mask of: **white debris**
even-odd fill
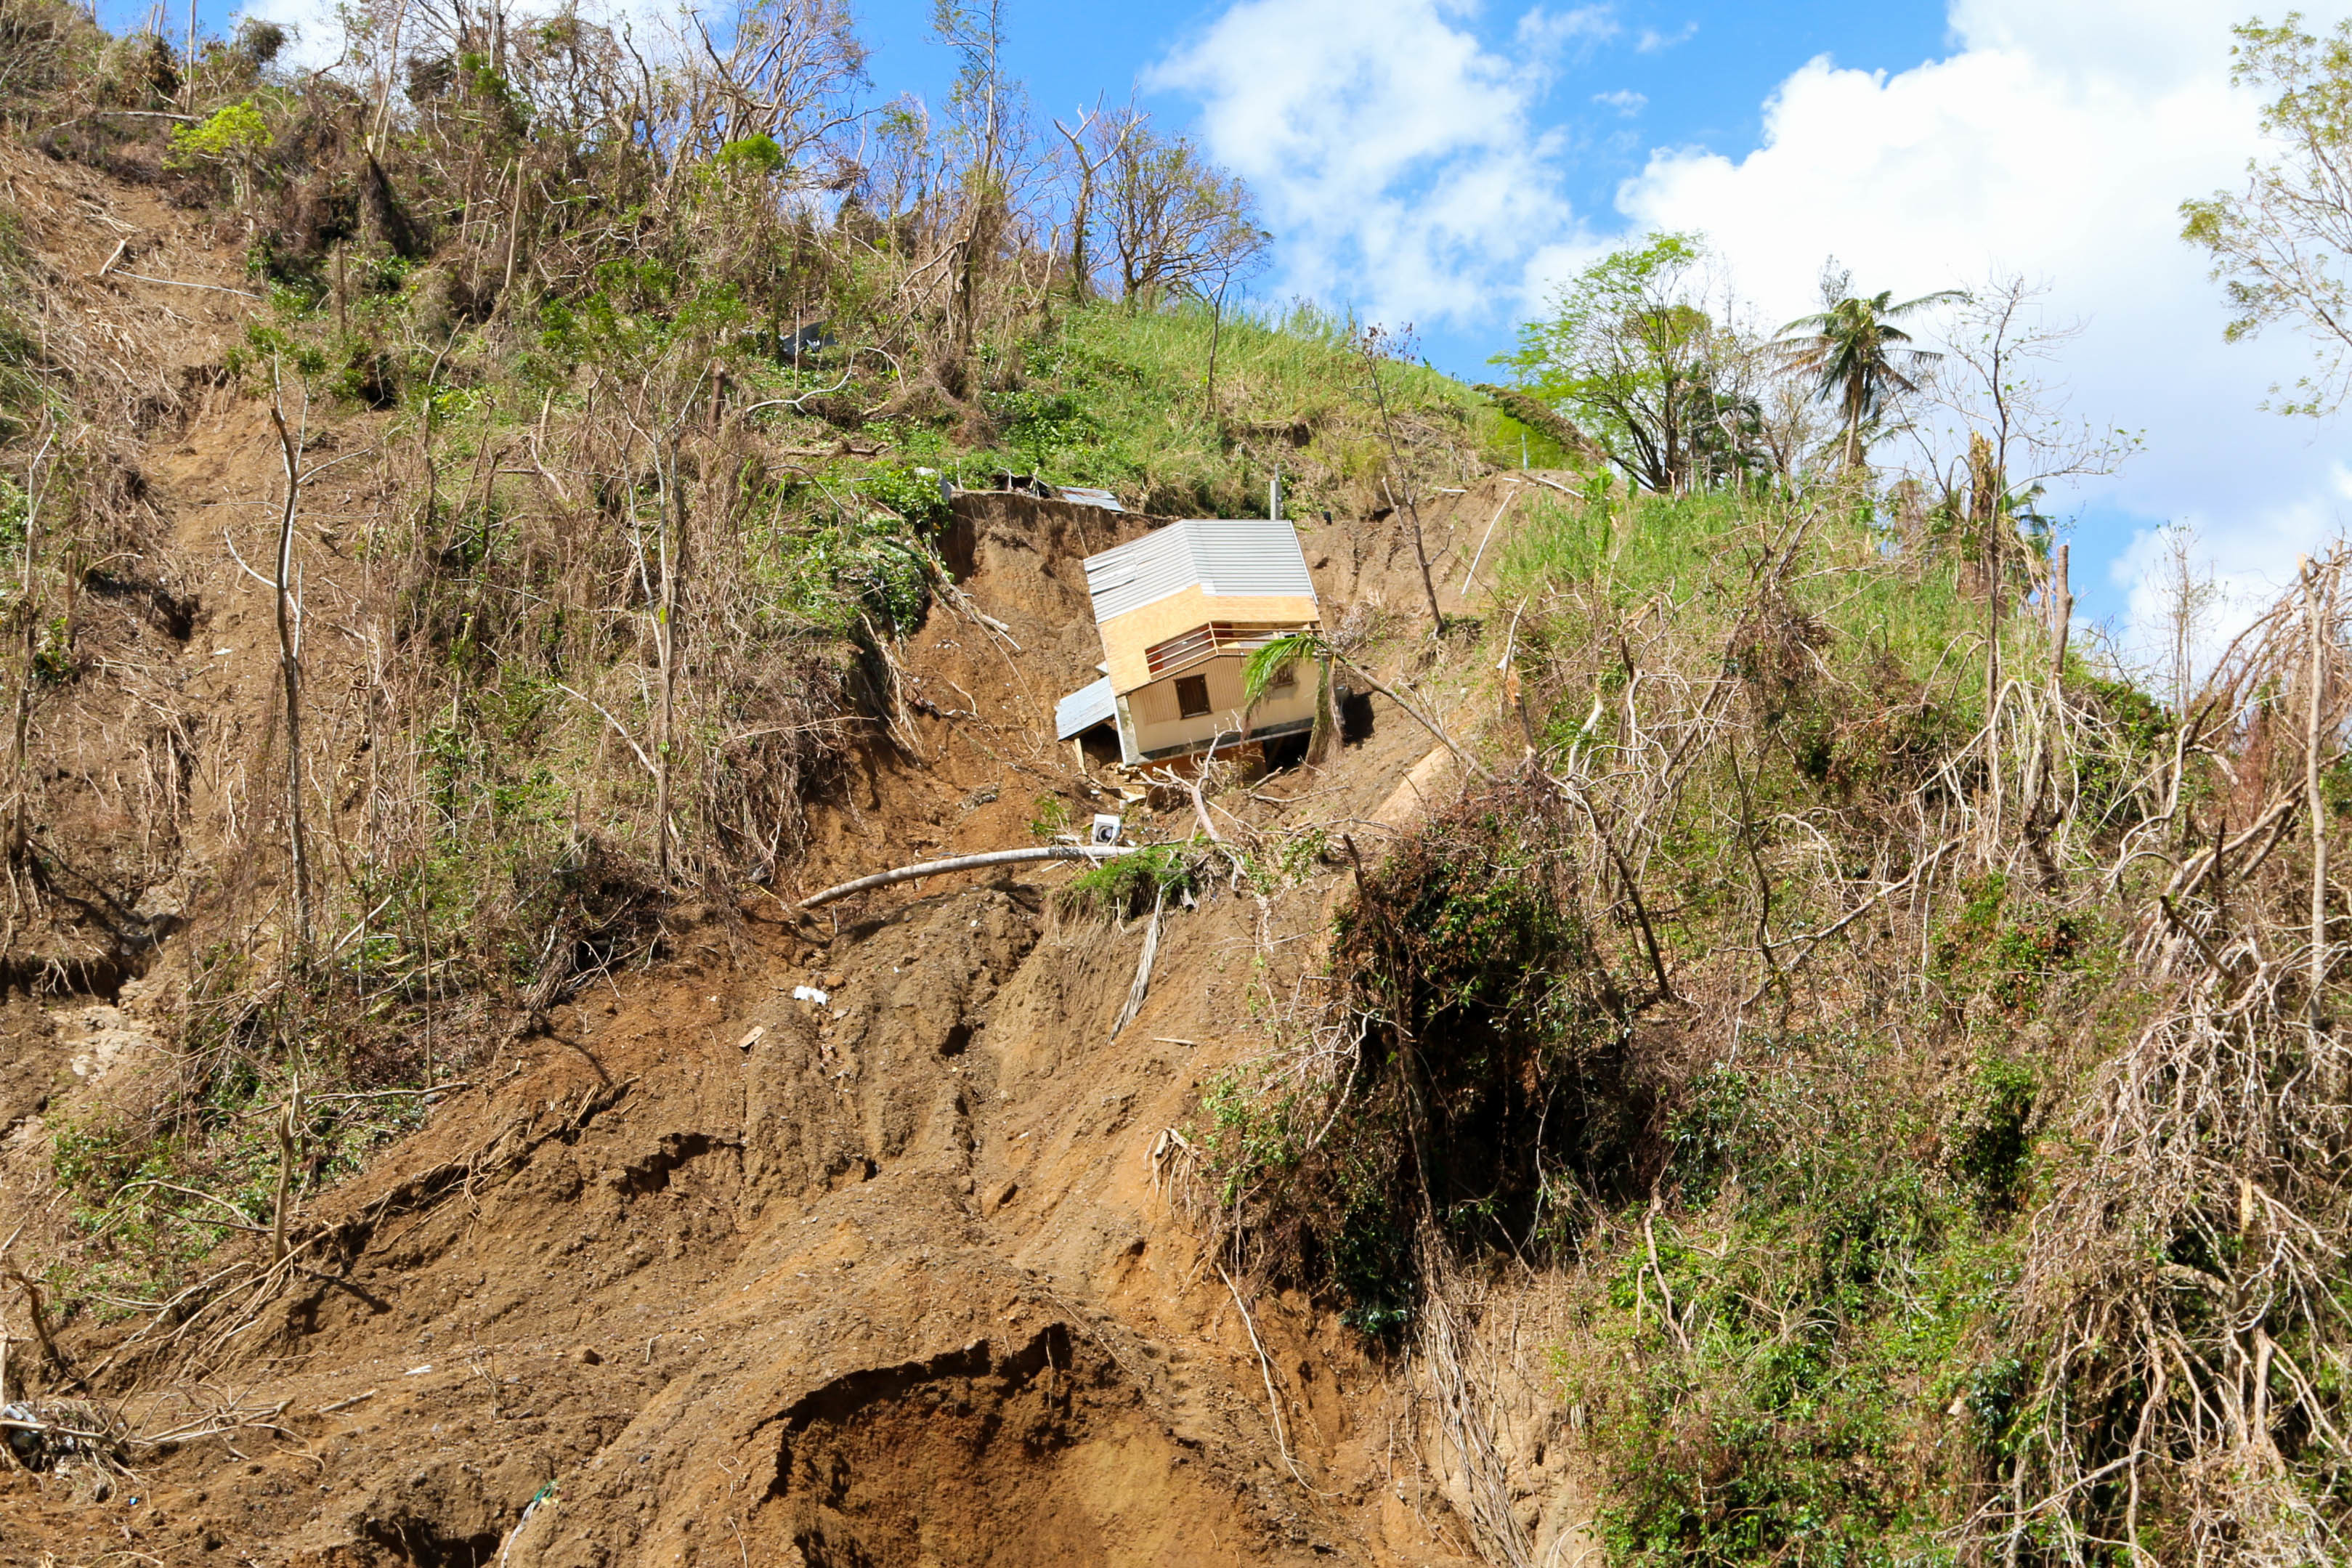
[[[740,1050],[748,1051],[751,1049],[764,1037],[766,1028],[762,1025],[754,1027],[737,1042]]]
[[[136,1052],[161,1048],[161,1044],[144,1025],[111,1005],[98,1004],[55,1011],[51,1014],[61,1040],[77,1048],[68,1063],[75,1077],[96,1082],[108,1075],[122,1059]]]
[[[794,986],[792,995],[793,999],[813,1002],[823,1008],[830,999],[828,993],[816,988],[805,985]]]
[[[415,1376],[429,1374],[435,1369],[432,1364],[425,1364],[407,1370],[404,1375]]]

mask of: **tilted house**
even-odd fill
[[[1182,520],[1085,560],[1085,570],[1105,655],[1104,678],[1061,700],[1056,728],[1063,739],[1079,737],[1098,726],[1115,726],[1122,761],[1130,765],[1307,732],[1312,727],[1317,698],[1313,675],[1294,667],[1245,712],[1242,672],[1248,654],[1277,637],[1320,627],[1319,608],[1296,530],[1280,519]]]

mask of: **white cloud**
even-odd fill
[[[1560,191],[1560,139],[1535,123],[1541,67],[1521,65],[1486,49],[1469,27],[1473,0],[1242,0],[1154,73],[1150,85],[1186,91],[1202,99],[1204,139],[1215,158],[1251,181],[1281,242],[1282,270],[1271,291],[1354,298],[1375,319],[1393,322],[1486,318],[1497,294],[1515,298],[1524,288],[1526,261],[1539,245],[1576,235],[1576,220]],[[1548,36],[1592,37],[1606,16],[1591,9],[1543,16]]]
[[[335,63],[342,50],[342,26],[330,0],[248,0],[237,9],[231,26],[247,17],[276,24],[289,30],[290,37],[278,56],[278,64],[291,69],[316,70]]]
[[[1514,31],[1520,49],[1538,59],[1581,52],[1618,36],[1622,30],[1611,5],[1587,5],[1557,13],[1539,5],[1522,15]]]
[[[1673,47],[1691,38],[1698,30],[1698,24],[1694,19],[1671,33],[1662,33],[1654,29],[1644,28],[1638,37],[1635,47],[1639,53],[1654,53]]]
[[[1627,89],[1592,95],[1592,101],[1615,110],[1622,115],[1630,117],[1638,114],[1648,103],[1647,96]]]
[[[2257,411],[2268,385],[2295,376],[2307,351],[2290,333],[2231,346],[2221,340],[2225,313],[2203,260],[2178,239],[2179,200],[2231,184],[2260,145],[2254,99],[2228,84],[2230,1],[1957,0],[1951,17],[1961,47],[1950,57],[1895,75],[1839,69],[1819,58],[1785,79],[1767,107],[1762,146],[1737,161],[1703,150],[1660,151],[1619,197],[1634,227],[1703,229],[1766,318],[1785,319],[1809,308],[1825,253],[1852,267],[1857,288],[1914,294],[1975,279],[1996,266],[2051,280],[2053,311],[2089,322],[2066,356],[2077,410],[2103,423],[2147,432],[2147,450],[2112,478],[2080,483],[2059,504],[2193,525],[2222,576],[2241,595],[2291,573],[2294,554],[2342,528],[2347,507],[2341,425],[2295,424]],[[2112,563],[2131,621],[2147,629],[2155,601],[2146,578],[2154,548],[2144,534]]]
[[[2105,601],[2149,625],[2149,535],[2127,541],[2128,518],[2193,525],[2223,579],[2242,596],[2290,577],[2295,555],[2342,529],[2352,514],[2352,446],[2342,422],[2296,424],[2258,411],[2268,388],[2302,371],[2306,350],[2292,333],[2225,345],[2220,289],[2178,235],[2179,200],[2232,184],[2262,146],[2255,98],[2228,83],[2230,32],[2244,0],[1949,0],[1949,55],[1901,73],[1848,71],[1821,58],[1794,68],[1766,103],[1760,146],[1732,157],[1704,148],[1662,148],[1621,192],[1614,223],[1572,213],[1562,191],[1566,137],[1548,131],[1541,97],[1559,56],[1612,40],[1656,50],[1691,38],[1696,26],[1624,37],[1615,12],[1593,6],[1521,13],[1517,61],[1480,47],[1477,0],[1237,0],[1159,78],[1202,99],[1206,141],[1259,191],[1285,257],[1276,289],[1355,299],[1376,317],[1490,329],[1609,243],[1594,229],[1704,231],[1761,319],[1775,323],[1811,308],[1822,258],[1834,253],[1864,287],[1916,295],[2009,269],[2050,281],[2052,314],[2088,320],[2063,366],[2082,415],[2146,434],[2146,450],[2112,478],[2082,482],[2054,502],[2096,520],[2075,554],[2112,553]],[[2315,30],[2352,9],[2352,0],[2309,4]],[[1629,115],[1643,107],[1631,92],[1594,99]],[[2081,558],[2077,576],[2095,585],[2102,563]]]

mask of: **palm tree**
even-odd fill
[[[1780,329],[1780,339],[1792,369],[1815,378],[1817,401],[1842,402],[1845,426],[1844,462],[1849,468],[1862,462],[1862,428],[1879,414],[1892,396],[1918,390],[1912,374],[1939,360],[1940,354],[1910,347],[1911,337],[1893,323],[1922,308],[1964,298],[1960,291],[1943,291],[1894,305],[1890,289],[1869,298],[1844,297],[1825,311],[1792,321]]]
[[[1386,698],[1441,742],[1467,770],[1491,785],[1496,776],[1444,729],[1436,720],[1408,697],[1370,674],[1317,631],[1301,631],[1273,639],[1249,654],[1243,671],[1244,708],[1254,707],[1283,671],[1310,658],[1321,665],[1315,729],[1309,747],[1310,760],[1319,760],[1327,748],[1332,723],[1329,696],[1331,667],[1343,668],[1356,682]]]

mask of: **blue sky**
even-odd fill
[[[1865,70],[1906,68],[1943,52],[1948,31],[1942,5],[1908,0],[1879,5],[1757,0],[1749,4],[1627,4],[1609,7],[1620,33],[1608,43],[1583,52],[1543,96],[1541,123],[1571,138],[1570,195],[1584,210],[1606,210],[1620,182],[1636,172],[1653,145],[1697,143],[1732,153],[1751,150],[1761,134],[1763,104],[1782,78],[1818,54]],[[1189,127],[1199,109],[1192,94],[1147,82],[1155,67],[1179,52],[1230,7],[1221,4],[1088,5],[1076,0],[1010,0],[1011,71],[1025,82],[1039,110],[1063,116],[1103,92],[1117,100],[1131,89],[1170,122]],[[878,88],[910,87],[933,97],[943,91],[952,68],[931,36],[929,0],[869,0],[856,8],[874,51],[873,74]],[[1459,13],[1462,23],[1498,52],[1511,49],[1521,8],[1491,5]],[[1611,94],[1640,94],[1641,107],[1595,101]],[[1642,49],[1644,33],[1658,42]]]
[[[1943,5],[1915,0],[1882,5],[1829,5],[1766,0],[1748,5],[1641,3],[1552,8],[1551,16],[1607,13],[1612,37],[1579,38],[1540,86],[1528,123],[1559,140],[1562,193],[1574,212],[1599,215],[1609,228],[1618,186],[1639,172],[1654,146],[1698,146],[1738,155],[1759,145],[1767,99],[1789,72],[1819,55],[1863,70],[1904,69],[1942,53],[1949,35]],[[1224,4],[1088,5],[1073,0],[1011,0],[1011,68],[1041,113],[1064,117],[1104,94],[1115,101],[1132,92],[1167,125],[1200,133],[1201,95],[1164,78],[1166,63],[1181,56],[1234,7]],[[1373,292],[1339,278],[1315,291],[1321,303],[1389,316],[1391,325],[1412,325],[1424,357],[1455,373],[1484,378],[1488,357],[1505,348],[1527,301],[1517,292],[1496,298],[1487,310],[1420,318],[1381,309]],[[878,90],[909,89],[935,98],[944,93],[953,65],[931,36],[929,0],[869,0],[858,7]],[[1528,9],[1501,5],[1452,7],[1455,23],[1500,56],[1522,47],[1518,25]],[[1278,301],[1284,280],[1278,272],[1263,285]]]
[[[1013,65],[1041,107],[1058,110],[1137,81],[1153,109],[1253,182],[1278,245],[1266,295],[1303,294],[1416,329],[1424,353],[1444,369],[1474,375],[1561,278],[1612,245],[1656,227],[1703,232],[1750,321],[1768,329],[1811,308],[1821,263],[1834,253],[1863,289],[1919,294],[2018,272],[2045,289],[2043,321],[2081,329],[2047,371],[2052,402],[2079,424],[2139,434],[2144,450],[2116,474],[2053,482],[2049,503],[2072,526],[2082,614],[2141,644],[2163,613],[2152,571],[2168,523],[2196,530],[2196,551],[2243,601],[2286,580],[2296,555],[2343,531],[2352,499],[2339,421],[2291,423],[2259,411],[2267,389],[2299,371],[2305,350],[2290,337],[2225,346],[2218,290],[2178,237],[2177,203],[2229,183],[2261,147],[2253,101],[2227,82],[2229,29],[2252,0],[1950,0],[1946,4],[1675,4],[1670,0],[1239,0],[1185,5],[1108,7],[1013,0]],[[878,80],[944,79],[921,0],[893,0],[867,10]],[[2345,13],[2345,0],[2304,5],[2320,26]]]
[[[2074,527],[2077,591],[2086,617],[2144,634],[2162,614],[2151,571],[2166,523],[2188,526],[2225,587],[2248,601],[2288,580],[2297,554],[2340,535],[2352,515],[2352,465],[2340,420],[2293,423],[2259,412],[2267,390],[2301,371],[2308,350],[2288,335],[2225,346],[2219,291],[2178,237],[2178,202],[2233,182],[2261,144],[2254,100],[2228,83],[2229,28],[2254,0],[1905,0],[1890,4],[1629,0],[1221,0],[1160,5],[1007,0],[1012,68],[1047,113],[1136,89],[1158,115],[1250,181],[1277,244],[1262,298],[1307,297],[1415,331],[1423,352],[1441,368],[1475,376],[1559,281],[1612,246],[1655,227],[1702,232],[1747,319],[1767,329],[1811,308],[1822,260],[1834,253],[1862,289],[1920,294],[2014,270],[2045,287],[2048,319],[2082,328],[2050,372],[2084,422],[2144,434],[2144,452],[2117,473],[2054,484],[2050,501]],[[929,36],[930,0],[855,0],[878,94],[942,91],[952,62]],[[332,0],[248,0],[257,9],[325,34]],[[2347,15],[2352,0],[2304,0],[2314,26]],[[208,26],[227,22],[226,0],[203,0]],[[646,16],[666,0],[605,0]]]

